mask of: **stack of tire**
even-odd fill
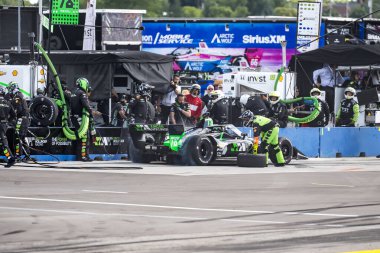
[[[237,165],[240,167],[257,167],[261,168],[267,166],[266,161],[266,155],[264,154],[255,154],[243,153],[238,155],[237,160]],[[279,138],[279,145],[282,151],[284,156],[285,162],[287,164],[291,161],[293,154],[293,148],[291,142],[286,138]],[[271,146],[270,145],[269,155],[269,159],[274,163],[276,160]]]

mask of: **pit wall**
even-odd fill
[[[380,154],[380,128],[372,127],[341,127],[327,128],[301,128],[295,127],[293,128],[288,128],[280,129],[280,136],[288,138],[294,146],[304,154],[309,157],[334,158],[338,156],[345,157],[358,157],[363,156],[370,157],[376,156]],[[252,137],[252,130],[248,128],[240,128],[242,131],[247,133]]]

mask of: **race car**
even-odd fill
[[[254,138],[250,138],[232,124],[222,125],[215,125],[202,128],[196,127],[185,130],[182,125],[140,124],[130,124],[129,129],[131,138],[129,142],[129,157],[133,162],[140,163],[148,163],[152,161],[165,161],[168,163],[173,164],[206,166],[212,163],[217,159],[226,158],[236,158],[241,154],[250,154],[254,153],[259,145],[258,137]],[[285,138],[279,138],[279,144],[284,155],[284,158],[287,164],[292,160],[293,152],[293,147],[290,141]],[[269,156],[272,161],[275,159],[269,151]]]

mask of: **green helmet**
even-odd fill
[[[78,78],[76,82],[76,85],[81,89],[86,92],[89,92],[91,90],[89,82],[86,78]]]

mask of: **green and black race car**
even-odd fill
[[[131,139],[129,143],[129,157],[133,162],[140,163],[148,163],[152,161],[165,161],[171,164],[194,165],[198,165],[202,166],[209,165],[217,159],[224,158],[237,158],[239,154],[253,154],[259,144],[258,138],[250,138],[232,124],[222,125],[215,125],[203,128],[196,127],[185,130],[182,125],[161,125],[131,124],[129,128]],[[279,143],[287,164],[291,161],[293,154],[293,147],[290,141],[285,138],[280,138]]]

